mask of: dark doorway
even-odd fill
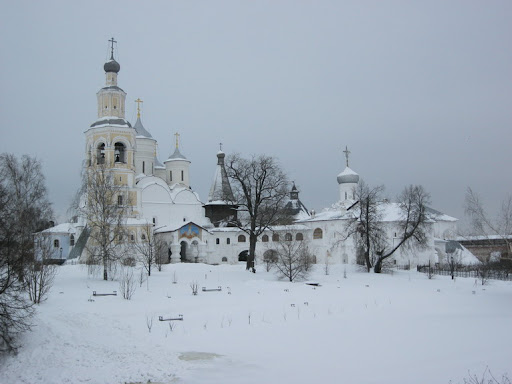
[[[181,262],[186,262],[187,260],[187,252],[188,244],[184,241],[183,241],[179,244],[181,245],[180,258]]]
[[[238,260],[240,261],[247,262],[248,256],[249,251],[247,250],[243,251],[238,255]]]

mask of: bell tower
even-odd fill
[[[116,184],[126,187],[129,192],[130,205],[137,206],[138,197],[135,188],[135,165],[136,131],[125,118],[125,107],[126,93],[117,84],[120,65],[114,58],[114,46],[116,42],[113,38],[109,40],[110,58],[103,66],[106,78],[104,87],[97,92],[97,105],[98,109],[97,118],[85,132],[86,142],[86,166],[92,170],[96,167],[104,167],[113,173]]]

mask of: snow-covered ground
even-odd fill
[[[88,276],[85,267],[78,265],[61,266],[48,301],[39,306],[33,331],[25,334],[19,354],[0,361],[0,383],[122,383],[126,382],[191,383],[429,383],[462,383],[468,372],[482,374],[487,365],[496,376],[512,371],[512,282],[491,281],[488,286],[475,285],[475,280],[437,276],[431,280],[421,273],[404,271],[383,275],[367,274],[348,267],[346,279],[342,266],[331,266],[329,276],[319,264],[308,280],[320,283],[319,287],[279,280],[261,266],[256,274],[246,272],[244,266],[213,266],[198,264],[165,265],[162,272],[155,271],[148,284],[138,288],[130,302],[119,296],[92,297],[92,292],[109,292],[120,289],[118,283]],[[183,314],[183,321],[174,321],[172,331],[168,322],[158,322],[158,316],[170,317]],[[189,283],[198,281],[199,295],[193,296]],[[214,288],[222,286],[222,291],[202,292],[201,287]],[[146,322],[151,317],[153,321],[150,333]]]

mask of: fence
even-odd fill
[[[502,280],[507,281],[512,281],[512,275],[509,271],[499,270],[489,270],[474,268],[470,268],[466,267],[462,269],[455,269],[453,272],[453,276],[457,277],[474,278],[482,278],[483,273],[486,279]],[[431,265],[430,269],[432,274],[450,276],[452,275],[452,270],[448,268],[432,267]],[[429,265],[417,265],[417,272],[428,273],[429,271]]]

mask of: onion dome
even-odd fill
[[[105,63],[104,66],[104,71],[108,73],[108,72],[112,72],[117,73],[120,71],[120,65],[113,57],[113,55],[112,54],[110,60]]]
[[[340,173],[337,177],[338,184],[353,183],[358,183],[359,181],[359,175],[347,166],[344,171]]]

